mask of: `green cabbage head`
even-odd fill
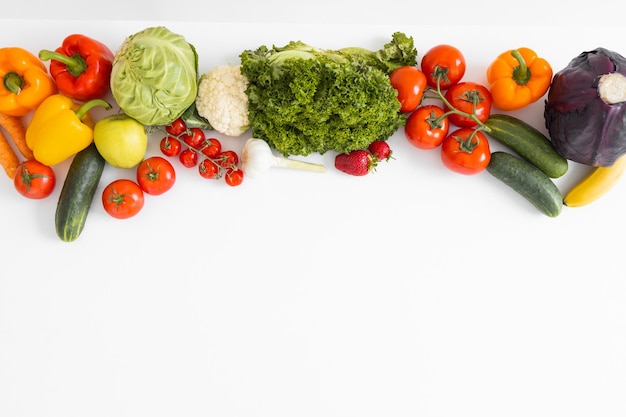
[[[147,126],[165,126],[182,115],[186,109],[194,103],[197,93],[198,71],[198,58],[195,48],[182,36],[175,33],[164,27],[150,27],[127,37],[115,54],[110,82],[112,94],[120,108],[124,113]]]

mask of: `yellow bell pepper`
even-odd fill
[[[46,98],[58,91],[55,83],[48,73],[46,68],[40,59],[26,50],[18,47],[0,48],[0,78],[3,82],[0,86],[0,112],[8,115],[21,117],[33,110]]]
[[[93,107],[100,106],[110,109],[112,105],[101,99],[91,100],[81,105],[75,102],[70,98],[61,94],[54,94],[45,99],[36,110],[31,121],[26,130],[26,143],[33,150],[34,158],[45,165],[52,166],[57,164],[89,146],[93,140],[93,132],[94,122],[89,112]]]

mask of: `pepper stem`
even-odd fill
[[[86,70],[87,66],[85,59],[78,53],[71,56],[64,55],[55,51],[45,50],[41,50],[39,53],[39,57],[42,61],[53,60],[60,62],[66,65],[66,69],[72,76],[77,77],[79,76]]]
[[[22,77],[18,74],[14,72],[7,72],[3,78],[3,82],[6,89],[12,93],[16,94],[20,94],[24,81]]]
[[[518,85],[526,85],[530,79],[531,75],[530,70],[527,65],[527,64],[521,54],[518,50],[512,50],[511,55],[518,61],[519,65],[513,69],[512,77]]]
[[[99,106],[103,107],[107,110],[111,109],[112,106],[106,101],[102,99],[94,99],[87,102],[82,105],[77,109],[76,114],[80,120],[88,112],[95,107]]]

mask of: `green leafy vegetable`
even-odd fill
[[[150,27],[127,37],[115,54],[111,76],[111,92],[123,112],[147,126],[158,126],[167,125],[180,116],[194,103],[197,91],[198,73],[198,58],[195,48],[185,40],[183,36],[176,34],[164,27]]]
[[[250,128],[254,137],[266,140],[270,145],[283,155],[306,155],[316,152],[322,154],[330,150],[342,153],[364,148],[377,139],[385,140],[406,122],[406,115],[401,113],[396,90],[390,85],[389,74],[395,69],[404,65],[415,65],[417,54],[412,38],[396,31],[391,41],[377,52],[357,47],[350,47],[337,50],[327,50],[314,47],[299,41],[293,41],[281,48],[261,46],[255,50],[247,50],[241,53],[241,71],[249,80],[246,92],[248,96]]]

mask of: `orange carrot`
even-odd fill
[[[34,158],[32,150],[28,146],[26,142],[26,129],[19,117],[9,115],[0,113],[0,127],[2,127],[13,141],[19,151],[25,159],[32,159]]]
[[[8,177],[13,179],[16,171],[20,163],[19,159],[5,135],[0,132],[0,164],[4,169]]]

